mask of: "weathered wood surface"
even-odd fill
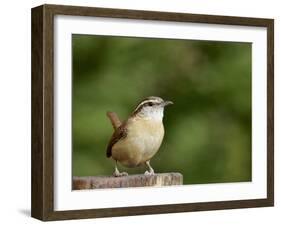
[[[183,176],[179,173],[160,173],[162,174],[149,175],[139,174],[126,176],[122,177],[104,176],[100,176],[78,177],[73,177],[72,186],[72,190],[92,189],[109,188],[119,188],[134,187],[157,186],[165,186],[178,185],[182,185],[183,181]]]

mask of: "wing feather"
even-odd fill
[[[106,155],[108,158],[111,157],[112,153],[112,149],[113,145],[117,143],[119,140],[124,139],[127,135],[127,130],[125,126],[125,123],[124,123],[116,129],[113,134],[111,138],[107,147]]]

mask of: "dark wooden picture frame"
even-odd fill
[[[249,18],[239,17],[219,16],[158,12],[84,7],[52,5],[43,5],[32,9],[32,188],[31,213],[32,217],[45,221],[54,220],[74,219],[106,217],[148,214],[153,214],[194,211],[227,209],[272,206],[274,205],[274,23],[273,19]],[[267,198],[263,199],[255,199],[232,201],[225,201],[161,205],[114,208],[90,209],[81,209],[66,211],[54,211],[54,159],[53,146],[54,118],[53,114],[54,110],[54,82],[53,77],[54,69],[54,42],[53,38],[54,34],[54,15],[90,16],[114,18],[139,19],[144,20],[187,22],[215,24],[250,26],[263,27],[267,28]]]

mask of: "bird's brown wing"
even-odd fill
[[[119,140],[124,139],[127,135],[127,130],[125,126],[126,123],[124,123],[116,129],[113,134],[111,138],[107,147],[106,155],[108,158],[111,157],[112,153],[112,149],[113,145],[119,141]]]

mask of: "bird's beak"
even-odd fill
[[[175,104],[171,101],[164,101],[163,104],[164,107],[168,105]]]

